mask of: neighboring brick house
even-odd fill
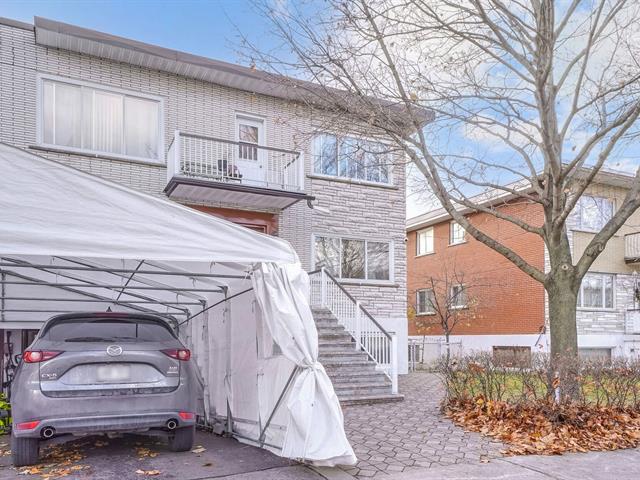
[[[548,351],[549,341],[545,328],[546,308],[544,287],[501,255],[466,234],[443,209],[436,209],[407,220],[409,337],[425,341],[427,354],[437,354],[438,350],[427,346],[442,342],[442,331],[429,303],[431,278],[452,277],[452,271],[464,280],[465,297],[475,299],[467,305],[468,314],[454,329],[451,341],[453,349],[519,353],[532,350]],[[640,212],[636,212],[610,241],[605,250],[593,265],[583,284],[577,314],[579,352],[585,356],[636,355],[640,353],[640,314],[638,301],[633,298],[639,281],[633,272],[640,266]],[[581,254],[594,232],[600,229],[623,198],[631,177],[621,173],[602,172],[567,221],[573,255]],[[484,213],[470,212],[466,215],[472,223],[513,250],[537,268],[548,271],[548,260],[544,243],[539,236],[524,231],[513,224]],[[540,205],[522,200],[507,200],[500,198],[492,206],[536,226],[543,224],[543,213]]]
[[[334,273],[344,278],[340,282],[389,330],[397,332],[402,352],[406,343],[405,167],[392,156],[369,159],[378,142],[362,136],[362,129],[351,134],[327,132],[327,117],[301,101],[296,89],[274,84],[264,72],[192,55],[37,17],[33,25],[0,18],[0,140],[143,192],[165,197],[289,241],[296,249],[304,268],[312,271],[318,263],[330,266],[338,258]],[[344,157],[348,147],[371,146],[360,162]],[[349,248],[349,258],[341,252]]]

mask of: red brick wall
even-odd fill
[[[277,215],[269,213],[214,207],[195,205],[189,205],[190,207],[212,215],[214,215],[255,230],[272,235],[277,235],[278,231],[278,219]]]
[[[435,254],[416,257],[416,231],[407,232],[409,329],[409,335],[436,335],[442,333],[441,327],[432,324],[437,320],[432,316],[414,316],[411,312],[411,306],[415,306],[417,289],[428,287],[430,277],[440,278],[451,277],[452,270],[462,275],[465,283],[470,285],[469,296],[474,299],[474,306],[467,310],[467,318],[458,322],[452,334],[537,334],[544,324],[544,290],[541,284],[531,278],[499,254],[467,235],[466,243],[449,246],[449,220],[434,225],[434,236]],[[539,236],[525,232],[516,226],[488,214],[478,213],[468,217],[482,231],[514,250],[527,261],[543,271],[544,265],[544,243]],[[543,211],[538,205],[515,203],[501,207],[504,212],[524,220],[533,225],[541,225],[543,221]]]

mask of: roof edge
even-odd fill
[[[442,207],[437,207],[429,210],[424,213],[406,219],[405,224],[405,231],[413,231],[431,226],[435,224],[451,219],[451,215]],[[598,184],[621,188],[630,188],[635,178],[635,175],[626,171],[609,169],[600,169],[596,174],[592,184]],[[508,201],[518,196],[517,195],[497,188],[494,189],[471,198],[471,200],[477,199],[479,205],[488,206],[494,205],[495,203]],[[583,177],[590,172],[590,168],[584,167],[577,172],[578,177]],[[468,207],[462,207],[457,210],[463,214],[473,212],[473,209]],[[531,187],[523,187],[522,192],[531,191]],[[491,197],[491,192],[502,192],[499,194]],[[488,197],[483,201],[482,196]],[[513,184],[508,185],[513,187]]]
[[[296,102],[304,102],[320,109],[335,108],[329,99],[325,104],[318,92],[326,87],[307,80],[261,70],[147,43],[132,39],[45,18],[36,16],[34,20],[35,40],[37,44],[92,55],[125,63],[169,72],[248,92]],[[402,121],[403,111],[395,102],[380,98],[366,97],[388,111],[390,116],[399,119],[402,124],[413,130],[413,124],[408,121]],[[414,113],[423,126],[432,121],[435,112],[419,106]],[[345,90],[329,89],[338,101],[342,95],[360,100],[360,95]]]
[[[34,25],[27,22],[24,22],[17,20],[5,17],[0,17],[0,25],[3,25],[21,29],[31,31],[33,31],[35,27]]]

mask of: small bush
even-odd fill
[[[506,367],[497,363],[489,352],[439,362],[437,369],[445,386],[446,396],[442,408],[453,421],[471,430],[495,437],[509,444],[506,454],[538,453],[555,454],[569,451],[606,450],[640,446],[640,362],[622,359],[610,361],[588,361],[574,360],[551,363],[547,355],[539,354],[533,355],[529,366]]]
[[[444,383],[447,399],[452,400],[466,400],[480,397],[488,401],[503,401],[514,404],[543,401],[588,405],[599,407],[607,407],[640,409],[640,362],[636,360],[618,359],[611,361],[594,361],[574,360],[558,362],[552,367],[548,355],[540,354],[532,355],[530,365],[525,365],[505,367],[495,361],[491,353],[481,353],[455,358],[447,362],[443,357],[436,368]]]

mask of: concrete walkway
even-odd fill
[[[418,469],[433,468],[462,463],[478,463],[503,456],[499,453],[506,448],[503,444],[476,433],[464,431],[440,413],[440,403],[444,392],[438,376],[424,372],[416,372],[400,377],[400,391],[406,398],[402,402],[349,406],[343,408],[347,436],[359,460],[357,466],[343,469],[349,474],[359,478],[388,478],[387,475]]]
[[[486,463],[464,464],[413,471],[385,477],[389,480],[479,480],[498,479],[521,480],[636,480],[640,478],[640,450],[636,449],[608,452],[595,452],[554,456],[530,456],[506,457]]]

